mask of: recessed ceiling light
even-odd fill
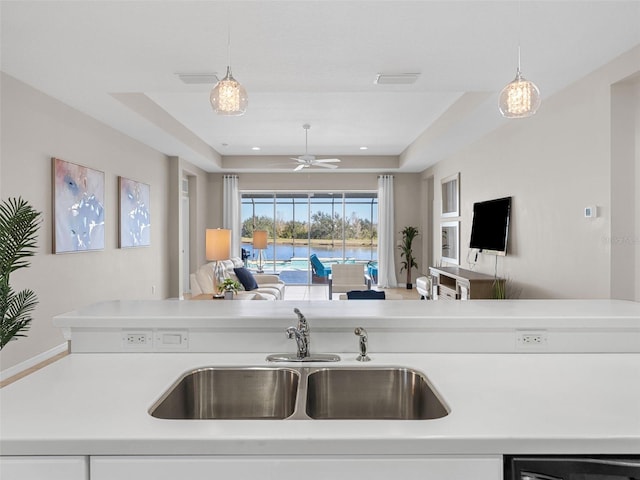
[[[373,84],[384,85],[406,85],[415,83],[419,77],[419,73],[401,73],[397,74],[377,74]]]
[[[230,145],[227,143],[222,143],[221,146],[223,147],[227,147]]]
[[[368,150],[368,147],[364,146],[359,147],[360,150]]]
[[[254,151],[260,151],[261,149],[261,147],[255,146],[251,148]]]

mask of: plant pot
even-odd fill
[[[234,298],[234,292],[232,291],[225,291],[224,294],[224,299],[227,300],[233,300]]]
[[[407,283],[406,286],[407,289],[410,290],[414,287],[413,286],[412,283]]]

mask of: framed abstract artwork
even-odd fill
[[[150,186],[121,176],[119,178],[119,247],[124,248],[150,246]]]
[[[105,217],[104,205],[105,201],[105,176],[103,172],[62,160],[58,158],[52,158],[52,186],[54,226],[53,231],[53,253],[65,253],[98,250],[104,249],[105,241],[104,221]]]
[[[460,214],[459,210],[460,194],[459,186],[460,180],[460,173],[454,174],[441,180],[441,217],[458,217]]]
[[[452,221],[450,222],[445,222],[441,223],[441,235],[442,239],[441,250],[441,257],[443,261],[457,265],[459,265],[459,246],[460,242],[459,235],[459,221]]]

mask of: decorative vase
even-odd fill
[[[228,290],[224,292],[224,299],[227,300],[233,300],[234,298],[234,292],[230,290]]]

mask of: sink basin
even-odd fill
[[[449,414],[448,410],[422,374],[412,369],[391,367],[393,368],[330,368],[320,369],[308,375],[306,402],[306,414],[313,419],[385,419],[420,420],[441,418]]]
[[[271,368],[251,367],[233,368],[217,367],[199,369],[185,374],[162,396],[150,410],[152,416],[164,419],[283,419],[292,415],[295,408],[300,375],[296,370],[287,368]]]
[[[425,420],[444,417],[450,412],[424,375],[418,371],[401,367],[301,367],[211,367],[194,370],[183,375],[171,386],[149,410],[151,416],[162,419],[307,419],[319,419]]]

